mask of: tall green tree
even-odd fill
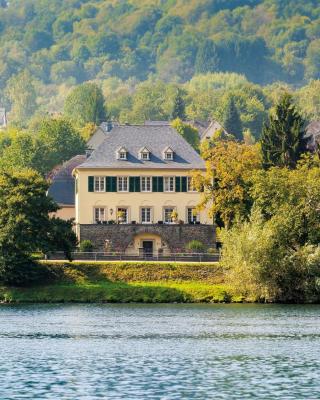
[[[9,117],[11,122],[17,125],[22,127],[26,127],[29,120],[33,115],[37,107],[36,100],[36,93],[35,88],[32,77],[28,71],[24,71],[16,75],[12,76],[9,80],[5,90],[5,93],[9,100],[11,105],[11,108]]]
[[[178,90],[173,100],[173,107],[171,115],[171,119],[181,118],[179,119],[184,120],[186,119],[185,106],[185,102],[183,98],[180,90]]]
[[[43,168],[42,172],[47,172],[62,162],[65,161],[78,154],[83,154],[86,148],[85,142],[76,129],[72,126],[70,122],[62,118],[45,118],[39,122],[36,132],[38,133],[37,137],[41,141],[44,151],[42,158]]]
[[[205,73],[219,71],[219,67],[220,63],[217,46],[215,44],[212,40],[208,39],[201,43],[198,49],[196,57],[195,65],[195,69],[196,73]]]
[[[59,208],[51,198],[46,195],[48,184],[39,174],[31,170],[23,170],[17,171],[12,169],[7,171],[0,170],[0,280],[8,284],[21,285],[39,278],[36,266],[32,258],[32,252],[39,251],[63,250],[70,259],[70,251],[76,244],[76,237],[71,228],[73,224],[48,216]]]
[[[76,87],[65,100],[64,111],[65,116],[69,118],[76,125],[82,127],[88,123],[93,123],[97,125],[106,120],[107,116],[106,114],[105,101],[102,91],[95,83],[85,83]]]
[[[233,135],[238,140],[243,140],[243,128],[239,113],[233,97],[229,96],[224,112],[223,121],[223,126],[228,133]]]
[[[305,138],[305,122],[303,118],[298,112],[293,102],[292,96],[286,92],[281,98],[277,105],[276,105],[274,113],[270,114],[268,123],[264,125],[261,140],[261,147],[262,151],[264,168],[268,169],[273,166],[295,168],[299,159],[301,158],[301,155],[307,151],[306,146],[307,142]]]
[[[183,137],[191,146],[197,150],[198,150],[200,141],[199,136],[198,130],[189,124],[185,123],[178,118],[171,122],[172,127],[179,133],[183,136]]]

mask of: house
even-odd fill
[[[307,126],[306,130],[306,134],[305,138],[307,139],[307,146],[309,150],[313,152],[318,151],[319,151],[320,141],[320,121],[313,121]]]
[[[215,232],[212,220],[205,210],[198,213],[194,210],[200,199],[200,194],[193,189],[190,174],[192,170],[205,170],[204,162],[195,150],[169,124],[118,125],[104,134],[104,139],[85,161],[74,168],[73,174],[76,180],[75,209],[76,230],[79,240],[91,240],[98,251],[120,251],[130,254],[163,254],[183,251],[192,239],[197,239],[209,247],[215,246]]]
[[[7,119],[6,112],[5,108],[0,108],[0,129],[6,128],[7,126]]]
[[[60,208],[54,215],[64,220],[75,219],[75,183],[73,175],[72,177],[72,172],[74,168],[83,163],[86,159],[86,155],[77,155],[61,165],[54,169],[46,178],[51,182],[50,186],[48,190],[48,195],[53,198]]]
[[[225,136],[229,136],[228,132],[224,129],[222,125],[217,121],[213,120],[214,121],[211,121],[208,127],[200,133],[200,141],[202,142],[212,139],[219,131],[223,133]]]

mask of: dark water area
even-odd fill
[[[260,305],[16,305],[0,306],[0,399],[208,399],[320,399],[320,306]]]

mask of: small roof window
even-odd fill
[[[127,160],[127,153],[128,153],[125,147],[120,147],[117,151],[117,159],[120,160]]]
[[[140,149],[139,154],[139,158],[142,160],[150,160],[150,150],[149,152],[148,148],[144,147]]]
[[[170,147],[168,147],[164,149],[163,154],[163,159],[166,160],[173,160],[174,156],[174,152],[172,148]]]

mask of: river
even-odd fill
[[[240,399],[320,399],[320,306],[260,305],[91,305],[5,305],[0,307],[0,400],[13,399],[128,399]]]

